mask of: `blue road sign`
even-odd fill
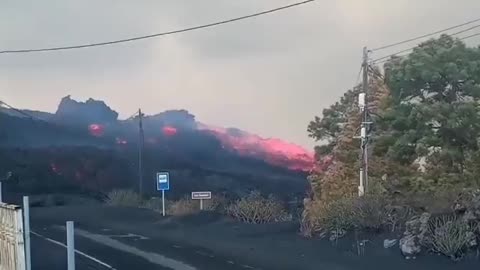
[[[169,173],[167,172],[158,172],[157,174],[156,181],[157,187],[157,191],[168,190],[169,190]]]

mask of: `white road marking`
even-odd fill
[[[130,233],[123,235],[105,235],[109,237],[124,238],[139,238],[141,240],[148,240],[149,238],[145,236]]]
[[[109,269],[115,270],[115,268],[114,268],[108,264],[92,256],[86,254],[80,251],[75,249],[75,251],[76,253],[89,259]],[[31,231],[31,234],[35,235],[47,241],[60,246],[67,248],[67,246],[61,242],[54,240],[37,233],[33,231]]]
[[[75,234],[83,237],[103,245],[135,255],[139,257],[143,258],[148,261],[174,270],[197,270],[197,268],[187,264],[180,261],[169,258],[157,253],[149,252],[144,251],[132,246],[127,245],[119,241],[103,235],[94,234],[80,229],[75,229]]]
[[[137,238],[141,240],[149,240],[149,238],[145,236],[131,233],[126,233],[128,234],[111,234],[105,235],[109,237],[120,238]],[[58,229],[65,230],[65,226],[51,226],[54,228]],[[105,228],[100,230],[106,232],[112,231],[111,229]]]

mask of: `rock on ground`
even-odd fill
[[[400,240],[399,245],[402,253],[407,259],[411,258],[415,258],[415,256],[421,252],[421,244],[425,242],[425,238],[428,230],[428,223],[432,214],[427,213],[423,213],[422,215],[414,217],[406,222],[406,232],[405,230],[404,235]]]

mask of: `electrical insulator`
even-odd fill
[[[358,104],[361,109],[363,109],[365,106],[365,93],[360,93],[358,97]]]

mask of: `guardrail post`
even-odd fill
[[[67,236],[67,260],[68,270],[75,270],[75,257],[74,238],[74,225],[73,221],[68,221],[66,222]]]
[[[30,234],[30,220],[29,201],[29,197],[24,195],[23,200],[23,212],[24,218],[23,216],[24,222],[24,231],[25,251],[25,260],[26,270],[31,270],[31,255]]]

